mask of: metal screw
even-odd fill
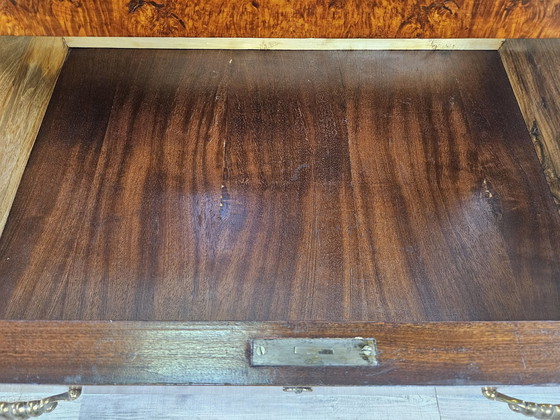
[[[259,345],[255,347],[255,352],[256,354],[261,356],[265,354],[266,354],[266,348],[264,346],[260,345]]]
[[[360,354],[367,357],[371,357],[374,353],[374,351],[373,347],[369,345],[364,345],[366,346],[363,346],[360,352]]]

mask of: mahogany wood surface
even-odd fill
[[[560,327],[557,322],[432,323],[414,324],[338,323],[163,323],[141,322],[49,322],[1,321],[0,326],[0,383],[71,384],[207,384],[306,386],[319,385],[439,385],[543,384],[560,383]],[[378,367],[337,368],[251,367],[249,361],[249,341],[256,338],[291,337],[356,337],[375,337],[379,353]]]
[[[4,319],[246,321],[332,320],[407,322],[489,320],[557,320],[560,314],[560,219],[497,52],[317,52],[72,50],[58,82],[0,243],[0,314]]]
[[[165,36],[196,37],[324,38],[533,38],[560,36],[560,0],[447,0],[443,1],[409,0],[348,1],[344,0],[257,0],[249,1],[195,0],[191,1],[169,0],[162,1],[132,0],[67,0],[5,0],[0,3],[0,34],[9,35],[94,36]]]

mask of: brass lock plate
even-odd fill
[[[251,341],[251,366],[288,366],[311,367],[337,366],[342,367],[372,367],[378,365],[376,343],[374,338],[293,338],[271,339],[256,339]]]

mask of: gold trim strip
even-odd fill
[[[252,50],[499,50],[505,39],[484,39],[480,38],[462,39],[336,39],[314,38],[291,39],[281,38],[174,38],[152,37],[65,37],[64,39],[67,45],[72,48],[102,48],[173,49],[229,49]]]

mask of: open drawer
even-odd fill
[[[560,64],[559,41],[506,41],[499,51],[306,51],[69,49],[57,38],[0,38],[2,89],[8,93],[0,122],[2,210],[7,221],[0,240],[0,354],[0,381],[7,383],[364,385],[383,384],[541,384],[560,383],[560,216],[553,195],[558,195],[560,84],[556,70]],[[255,339],[369,338],[373,345],[364,365],[326,365],[329,354],[285,364],[277,359],[260,364],[255,359]]]

